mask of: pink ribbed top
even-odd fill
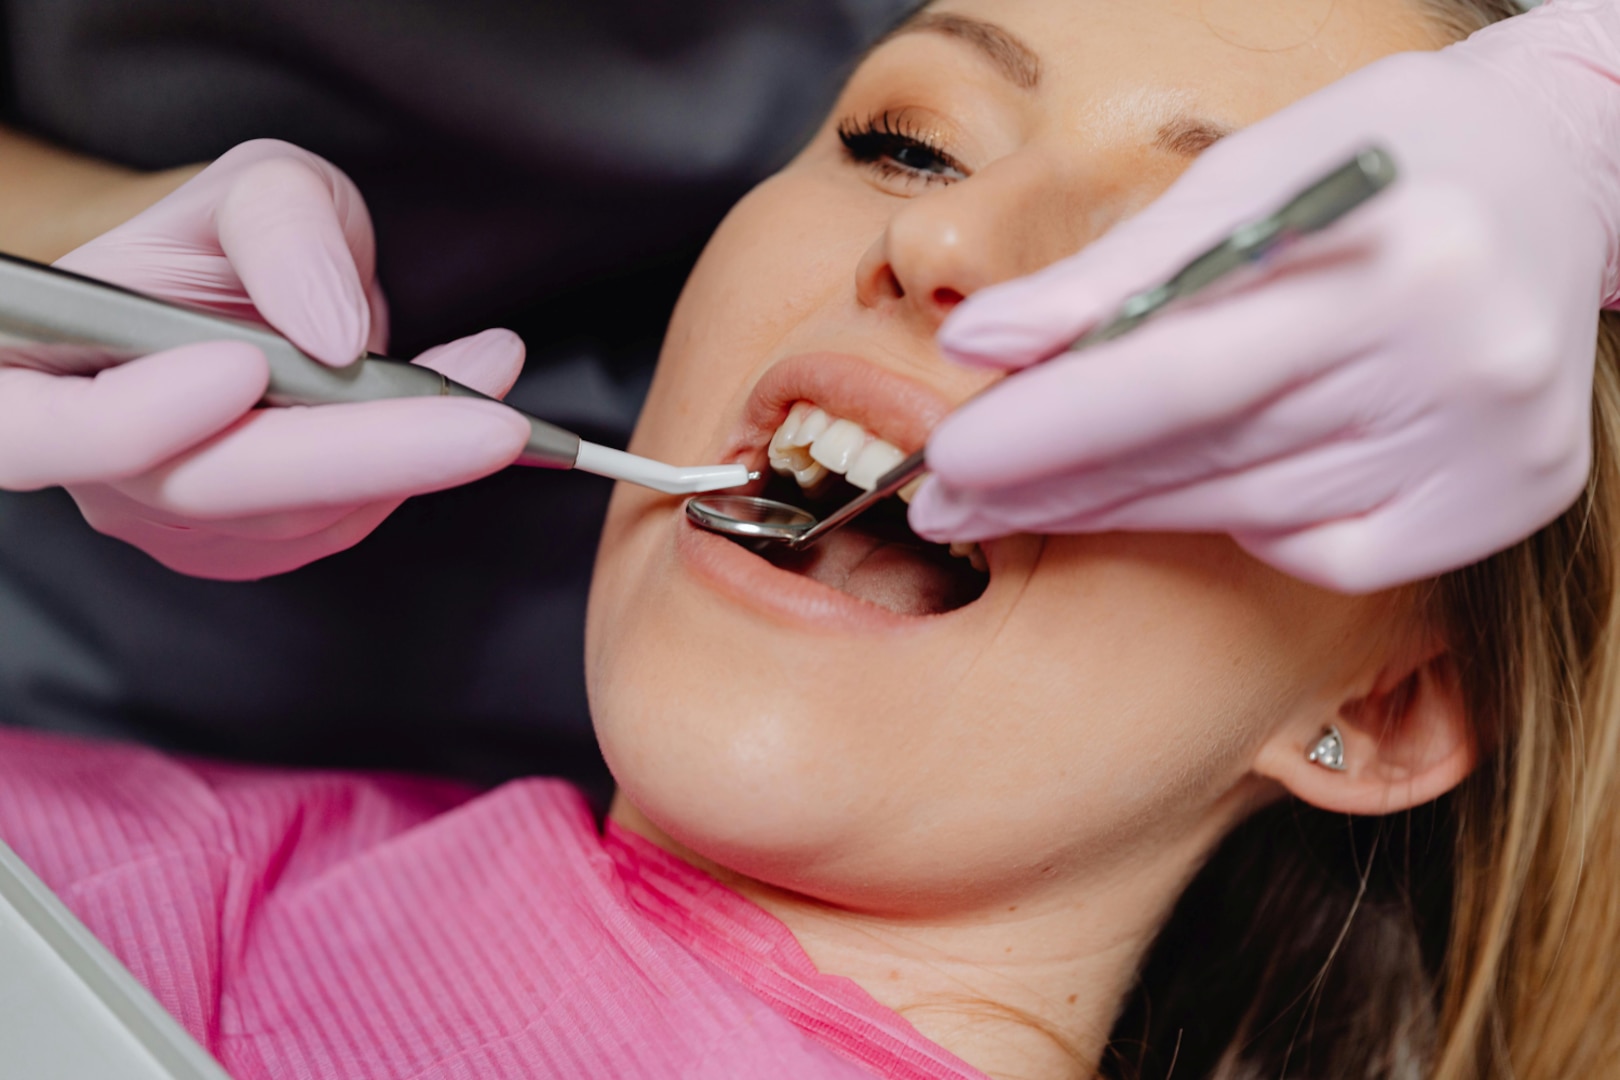
[[[0,837],[13,847],[237,1080],[532,1080],[543,1077],[619,1078],[722,1077],[821,1080],[870,1076],[984,1079],[846,979],[819,974],[783,924],[703,873],[612,825],[602,835],[581,795],[561,781],[523,780],[481,795],[445,783],[348,774],[271,771],[178,760],[149,750],[0,730]]]

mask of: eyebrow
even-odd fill
[[[901,36],[913,33],[937,33],[965,42],[983,54],[1005,78],[1021,89],[1034,90],[1040,85],[1043,64],[1037,53],[1012,33],[993,23],[963,15],[931,12],[925,10],[902,23],[877,41],[868,52]],[[1234,131],[1231,127],[1204,118],[1182,115],[1163,124],[1156,134],[1154,145],[1165,152],[1194,158]]]
[[[901,24],[881,39],[874,48],[903,35],[914,33],[937,33],[965,42],[981,52],[1004,77],[1021,89],[1032,90],[1039,85],[1041,77],[1041,59],[1031,48],[1011,33],[992,23],[962,15],[925,12]]]

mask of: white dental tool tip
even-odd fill
[[[597,475],[625,481],[673,495],[694,494],[723,490],[747,485],[750,479],[749,469],[743,464],[678,467],[581,440],[574,468]]]

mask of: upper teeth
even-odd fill
[[[835,417],[806,401],[797,402],[769,442],[769,463],[775,472],[794,478],[802,488],[812,488],[832,473],[842,474],[851,484],[869,491],[876,487],[878,480],[904,460],[906,455],[894,445],[875,437],[853,421]],[[969,560],[975,569],[985,572],[988,564],[979,544],[951,544],[950,554]],[[919,476],[896,493],[908,504],[922,483]]]
[[[794,477],[801,487],[808,488],[820,483],[830,473],[842,474],[850,483],[865,490],[874,488],[878,480],[907,456],[895,446],[872,435],[853,421],[834,417],[820,408],[802,401],[795,404],[772,438],[769,447],[769,462],[777,473]],[[910,496],[913,486],[901,496]]]

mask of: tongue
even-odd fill
[[[769,557],[774,564],[900,614],[913,615],[939,614],[959,607],[960,576],[937,554],[920,545],[882,539],[849,526],[816,543],[809,551],[772,553]]]

